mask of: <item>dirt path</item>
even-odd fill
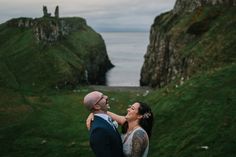
[[[95,85],[91,85],[90,87],[95,90],[108,91],[125,91],[134,92],[143,93],[148,92],[152,90],[150,87],[141,87],[125,86],[103,86]]]

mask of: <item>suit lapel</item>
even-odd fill
[[[95,115],[94,117],[94,121],[95,119],[101,122],[107,126],[111,129],[115,131],[118,136],[120,136],[120,135],[117,129],[115,128],[117,127],[110,126],[113,124],[109,124],[109,122],[104,119],[100,117]]]

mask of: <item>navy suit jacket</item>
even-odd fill
[[[94,116],[94,120],[91,127],[90,132],[90,145],[92,149],[96,156],[97,157],[123,157],[123,148],[121,138],[119,132],[110,125],[107,121],[102,118],[98,116]]]

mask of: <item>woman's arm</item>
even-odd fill
[[[90,130],[91,124],[94,119],[94,114],[92,113],[90,113],[86,120],[86,126],[88,130]]]
[[[110,117],[111,115],[111,117],[115,122],[116,120],[119,125],[123,125],[124,124],[126,120],[124,116],[121,116],[109,111],[107,113]],[[88,130],[90,130],[91,124],[91,123],[94,119],[94,114],[92,113],[90,113],[86,120],[86,126]]]
[[[119,125],[123,125],[125,122],[126,121],[125,116],[121,116],[109,111],[107,113],[110,117],[111,115],[111,117],[115,122],[116,120]]]
[[[131,155],[133,157],[142,157],[144,153],[146,148],[148,145],[148,136],[145,134],[146,133],[140,130],[138,130],[134,132],[132,140],[132,144]]]

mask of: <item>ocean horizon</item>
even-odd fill
[[[115,67],[108,71],[106,75],[106,81],[107,79],[106,85],[109,86],[140,86],[139,82],[140,78],[141,67],[142,67],[144,60],[144,56],[147,50],[148,40],[149,36],[149,32],[100,32],[105,42],[108,55],[111,61],[115,66]]]

